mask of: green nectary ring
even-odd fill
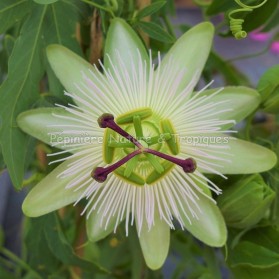
[[[179,154],[179,144],[175,130],[173,125],[169,119],[162,119],[152,112],[151,108],[141,108],[121,115],[114,121],[114,117],[109,114],[103,114],[98,120],[100,127],[105,128],[103,146],[103,156],[105,163],[109,164],[113,163],[113,165],[106,168],[97,168],[93,170],[92,177],[100,182],[105,181],[108,174],[112,172],[119,177],[129,183],[139,186],[147,184],[151,185],[163,177],[173,168],[175,164],[181,165],[185,172],[193,172],[196,167],[195,161],[191,158],[185,160],[177,159],[170,156]]]

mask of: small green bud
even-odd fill
[[[262,99],[262,103],[261,105],[263,109],[265,112],[277,114],[279,110],[279,83],[278,79],[279,71],[279,66],[277,65],[273,67],[272,67],[265,72],[260,79],[257,88],[260,94]]]
[[[255,174],[248,177],[244,179],[238,181],[223,191],[223,194],[218,197],[217,201],[220,209],[225,219],[228,226],[236,228],[244,228],[252,226],[258,223],[266,214],[272,202],[275,197],[275,194],[269,186],[265,184],[264,180],[259,174]]]
[[[277,87],[271,94],[267,100],[263,103],[264,111],[269,113],[278,114],[279,108],[279,87]]]

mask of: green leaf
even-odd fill
[[[0,3],[0,34],[3,33],[23,18],[27,13],[31,11],[31,6],[32,2],[28,0],[1,0]]]
[[[274,13],[271,17],[267,22],[263,29],[261,29],[261,32],[268,32],[270,31],[277,26],[278,26],[279,22],[279,7],[277,7],[276,11]]]
[[[264,111],[277,114],[279,111],[279,83],[278,79],[279,71],[279,66],[275,65],[267,70],[261,77],[257,86],[259,92],[260,92],[262,99],[262,106],[264,110]]]
[[[7,53],[8,57],[10,57],[12,53],[13,48],[15,44],[15,38],[10,35],[6,35],[4,38],[4,47]]]
[[[279,232],[278,227],[276,230],[276,227],[268,226],[270,227],[261,227],[254,229],[250,231],[246,234],[244,235],[243,239],[254,243],[255,244],[260,245],[268,249],[277,253],[278,255],[279,251]]]
[[[0,265],[0,273],[2,278],[9,279],[17,279],[17,277],[12,273],[8,272],[6,268],[2,267],[2,265]]]
[[[38,218],[27,219],[27,221],[25,224],[25,228],[24,243],[27,250],[28,264],[34,269],[41,274],[47,275],[56,272],[60,265],[60,263],[48,247],[46,237],[44,233],[44,226],[48,219],[46,215],[42,217]]]
[[[35,3],[40,4],[46,5],[54,3],[58,1],[59,0],[33,0]]]
[[[260,7],[255,9],[250,13],[248,13],[245,17],[245,19],[243,25],[243,29],[247,32],[249,32],[263,25],[272,15],[275,12],[278,5],[278,0],[268,0],[264,5]]]
[[[74,7],[75,1],[69,0],[60,1],[51,6],[47,13],[48,28],[45,33],[45,44],[47,45],[56,43],[67,47],[73,50],[82,56],[82,52],[76,38],[72,35],[75,33],[76,24],[79,19],[79,10],[77,6]],[[49,91],[53,94],[61,98],[65,98],[64,95],[64,89],[58,78],[55,76],[54,72],[46,60],[46,68],[48,79]]]
[[[279,72],[279,65],[275,65],[267,70],[261,77],[257,86],[257,88],[262,98],[262,101],[266,101],[268,98],[277,87],[279,87],[279,82],[278,78]]]
[[[0,147],[0,174],[1,176],[3,169],[4,171],[5,165],[4,160],[2,155],[1,144]]]
[[[219,13],[225,12],[235,7],[237,7],[237,5],[234,1],[228,0],[223,1],[217,0],[213,0],[211,4],[206,10],[206,14],[209,16],[215,15]]]
[[[168,33],[159,25],[153,22],[149,22],[141,21],[136,24],[137,28],[138,27],[145,33],[150,37],[156,40],[167,43],[174,43],[175,39],[175,38]]]
[[[229,252],[229,264],[236,278],[246,278],[261,279],[263,278],[268,279],[272,279],[276,278],[279,273],[279,255],[278,250],[276,251],[270,249],[260,244],[254,243],[247,240],[239,242],[236,247]],[[257,235],[256,231],[252,230],[248,235],[255,234],[258,238],[258,242],[262,241],[260,240],[261,236],[266,238],[264,234]],[[263,230],[263,234],[266,230],[263,228],[259,228],[259,230]],[[245,236],[248,240],[250,238]],[[277,240],[278,238],[278,232],[277,234]],[[275,239],[275,244],[277,241]]]
[[[233,266],[239,264],[248,264],[255,267],[268,267],[276,265],[279,265],[279,254],[262,246],[246,241],[241,241],[233,250],[232,259],[233,263],[232,264]]]
[[[141,19],[147,16],[149,16],[155,13],[163,7],[166,3],[166,1],[157,1],[159,2],[155,2],[142,9],[136,14],[136,18],[139,19]]]
[[[48,245],[50,249],[57,259],[58,259],[62,262],[67,265],[71,265],[80,267],[83,270],[102,273],[110,273],[98,264],[92,261],[88,261],[81,258],[77,256],[74,252],[72,247],[66,238],[62,230],[62,228],[58,218],[55,214],[50,214],[46,216],[47,220],[44,226],[44,230]]]
[[[264,111],[269,113],[278,114],[279,114],[279,86],[273,91],[272,96],[270,96],[266,102],[265,101],[263,105],[264,107]]]
[[[279,267],[278,265],[266,268],[257,268],[253,267],[248,264],[240,264],[236,266],[233,266],[231,269],[234,275],[233,279],[234,278],[243,278],[252,279],[250,278],[257,279],[277,279],[278,277],[279,271]]]
[[[80,12],[79,8],[76,4],[76,1],[70,0],[65,0],[63,1],[59,1],[49,7],[48,12],[46,16],[46,20],[48,23],[47,27],[44,31],[45,40],[45,44],[48,45],[57,43],[71,49],[80,55],[83,55],[80,47],[75,36],[76,25],[79,20],[79,12]]]
[[[63,99],[61,98],[66,99],[64,93],[64,88],[60,81],[59,80],[56,76],[50,65],[46,61],[46,71],[48,80],[49,92],[57,97]],[[60,102],[59,104],[61,104]]]
[[[1,247],[4,245],[5,236],[4,231],[2,227],[2,225],[0,225],[0,249],[1,251]]]
[[[40,51],[42,47],[41,32],[47,8],[44,6],[38,6],[29,18],[24,24],[21,31],[21,36],[17,39],[11,56],[9,62],[9,70],[7,78],[0,88],[0,111],[2,119],[4,119],[0,136],[3,154],[6,163],[14,185],[18,189],[20,188],[24,173],[24,164],[26,160],[26,147],[28,143],[28,139],[17,127],[15,121],[16,117],[21,111],[25,110],[36,100],[38,92],[38,85],[43,73],[40,57]]]

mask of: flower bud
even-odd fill
[[[269,186],[265,184],[264,180],[259,174],[255,174],[248,177],[244,179],[238,181],[223,191],[223,194],[219,196],[217,200],[219,207],[221,210],[228,226],[236,228],[245,228],[257,224],[268,212],[268,210],[272,202],[275,197],[275,194]]]
[[[278,113],[279,107],[279,81],[278,83],[279,66],[277,65],[273,67],[272,67],[265,72],[260,79],[257,88],[260,94],[262,99],[262,103],[261,105],[264,111],[270,113]]]

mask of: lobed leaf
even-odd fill
[[[28,0],[18,0],[20,1],[14,0],[1,0],[0,3],[0,34],[3,33],[22,19],[27,13],[31,11],[31,6],[32,2]]]
[[[24,164],[28,155],[26,152],[29,139],[18,129],[15,120],[18,113],[28,108],[37,98],[38,88],[39,82],[43,74],[43,69],[40,58],[40,51],[42,47],[41,32],[47,8],[44,6],[38,6],[22,27],[21,34],[16,41],[9,62],[8,77],[0,88],[0,110],[1,118],[4,119],[0,134],[0,138],[2,147],[3,155],[11,176],[14,186],[18,189],[20,188],[24,173]]]
[[[157,1],[159,2],[155,2],[142,9],[137,13],[136,18],[141,19],[147,16],[149,16],[155,13],[163,7],[166,3],[166,1]]]
[[[90,262],[79,257],[75,254],[72,247],[66,238],[62,230],[62,228],[58,218],[55,214],[49,214],[45,223],[44,227],[44,231],[47,241],[49,248],[55,256],[58,259],[67,265],[79,266],[82,270],[86,270],[94,272],[109,273],[108,271],[96,263]]]
[[[58,1],[59,0],[33,0],[35,3],[40,4],[46,5],[54,3]]]
[[[16,40],[9,62],[9,69],[7,78],[0,88],[0,113],[3,120],[3,126],[0,132],[0,138],[3,151],[3,155],[10,173],[13,183],[18,190],[21,186],[24,172],[24,166],[28,154],[27,147],[29,138],[20,131],[17,126],[15,120],[19,113],[26,110],[31,107],[39,96],[39,83],[45,70],[45,66],[43,62],[44,56],[43,50],[45,45],[55,42],[66,45],[80,52],[77,42],[73,35],[79,12],[78,7],[75,2],[64,0],[51,5],[35,5],[30,16],[23,25],[21,30],[21,34]],[[56,77],[50,75],[50,85],[57,95],[62,94],[62,88]],[[71,16],[65,16],[65,12]]]
[[[275,12],[278,5],[278,0],[268,0],[264,5],[259,8],[254,9],[254,10],[246,15],[245,20],[243,24],[243,29],[247,32],[249,32],[256,29],[257,28],[262,26]]]
[[[147,22],[141,21],[137,23],[137,28],[138,26],[141,30],[152,38],[159,41],[166,43],[174,43],[175,39],[173,36],[172,36],[167,32],[159,25],[153,22]]]

